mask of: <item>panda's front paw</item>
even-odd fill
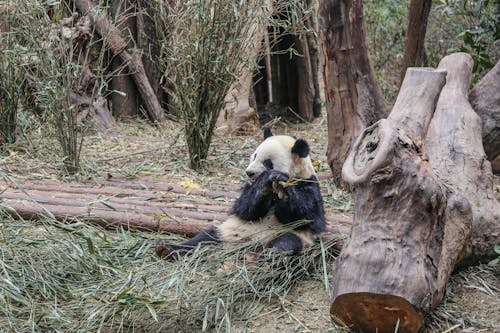
[[[278,185],[282,182],[286,182],[288,179],[288,175],[278,171],[274,170],[266,170],[261,174],[251,186],[258,191],[257,197],[265,197],[269,195],[274,193]]]
[[[271,189],[274,195],[280,200],[285,198],[286,194],[285,185],[284,183],[288,181],[289,177],[288,175],[278,171],[274,171],[269,177],[271,186]]]
[[[275,183],[284,182],[288,181],[289,177],[288,175],[282,172],[275,170],[269,170],[268,173],[267,180],[268,178],[268,183]]]

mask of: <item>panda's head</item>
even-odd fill
[[[316,174],[309,155],[310,149],[308,143],[302,139],[296,139],[290,136],[284,135],[273,135],[268,127],[264,132],[264,140],[257,148],[250,158],[250,163],[246,169],[247,176],[251,179],[255,179],[265,170],[273,169],[288,174],[290,178],[300,178],[307,179]]]

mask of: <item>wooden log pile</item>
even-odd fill
[[[137,230],[170,233],[191,236],[215,223],[220,223],[226,219],[232,203],[239,195],[238,185],[224,183],[211,185],[211,189],[199,189],[161,183],[153,179],[142,179],[135,181],[101,178],[80,183],[67,183],[51,180],[25,180],[17,179],[0,185],[0,210],[16,218],[35,220],[50,218],[63,222],[81,221],[95,224],[108,228],[120,227],[133,231]],[[332,207],[327,207],[328,218],[331,224],[325,237],[337,237],[348,234],[351,218],[334,213]]]

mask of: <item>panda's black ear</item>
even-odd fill
[[[301,158],[304,158],[308,156],[310,152],[310,149],[308,144],[305,140],[301,139],[297,139],[294,144],[291,151],[292,153],[297,155]]]
[[[269,127],[265,127],[264,130],[264,140],[268,138],[269,137],[273,136],[273,135],[270,128]]]

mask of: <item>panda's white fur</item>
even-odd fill
[[[259,242],[263,244],[268,244],[278,235],[287,229],[276,217],[273,212],[271,212],[258,222],[250,222],[242,219],[235,215],[230,215],[228,219],[218,226],[218,231],[223,242],[235,243],[244,242]],[[303,248],[308,248],[313,244],[317,236],[308,231],[298,230],[288,230],[302,240]]]

